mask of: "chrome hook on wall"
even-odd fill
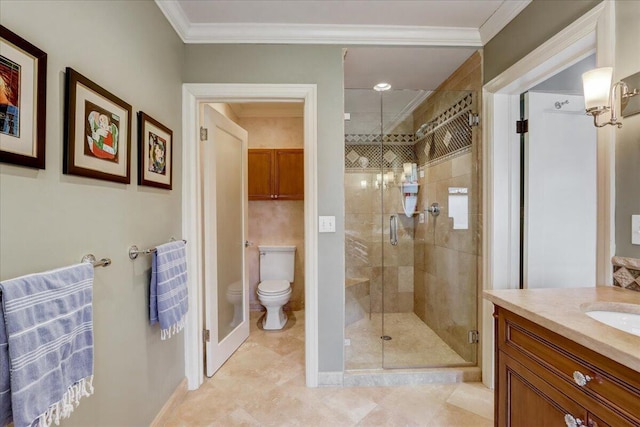
[[[438,203],[437,202],[433,202],[430,207],[425,210],[430,213],[431,213],[432,216],[437,217],[440,213],[440,207]]]

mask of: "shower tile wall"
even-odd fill
[[[391,214],[397,214],[402,211],[399,187],[392,184],[384,192],[376,186],[376,171],[350,172],[345,174],[346,260],[346,280],[362,278],[370,280],[370,303],[372,312],[382,312],[382,285],[384,276],[385,289],[384,312],[413,312],[413,274],[414,266],[413,239],[414,229],[413,218],[407,218],[403,215],[399,215],[398,245],[393,248],[389,242],[389,226],[388,219]],[[385,208],[385,212],[381,216],[381,203]],[[382,262],[384,253],[384,268]],[[384,193],[384,201],[381,199]]]
[[[427,214],[425,223],[420,224],[416,221],[414,248],[414,312],[466,361],[476,362],[477,348],[467,342],[467,331],[477,328],[479,268],[481,264],[481,229],[482,219],[479,202],[481,198],[480,177],[481,128],[475,127],[472,134],[472,147],[440,163],[436,162],[419,165],[424,171],[424,177],[420,179],[421,188],[418,205],[422,209],[427,209],[434,201],[440,204],[441,212],[437,218]],[[428,122],[459,100],[462,94],[456,91],[473,90],[473,112],[479,112],[481,102],[479,98],[482,81],[480,52],[469,58],[438,90],[423,107],[416,110],[413,121],[418,124]],[[468,187],[469,228],[465,230],[453,230],[453,219],[448,217],[448,187]]]

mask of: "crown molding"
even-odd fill
[[[192,24],[177,0],[155,0],[156,4],[165,16],[180,38],[185,42],[185,38]]]
[[[494,13],[479,29],[480,37],[483,45],[490,41],[498,33],[513,19],[525,8],[531,3],[531,0],[513,0],[509,1],[504,1]]]
[[[318,44],[357,45],[405,45],[428,46],[459,46],[482,47],[479,30],[471,28],[367,25],[327,25],[293,24],[202,24],[195,23],[190,25],[183,39],[185,43],[248,44]]]
[[[482,47],[480,32],[475,28],[407,26],[361,25],[272,24],[243,23],[239,24],[213,24],[191,23],[177,0],[154,0],[184,43],[203,44],[310,44],[364,45],[449,46]]]

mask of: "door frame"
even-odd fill
[[[307,387],[318,387],[318,323],[317,254],[318,229],[317,188],[317,85],[313,84],[183,84],[182,91],[182,231],[189,243],[187,252],[189,304],[185,328],[185,374],[189,391],[198,389],[204,380],[204,352],[202,334],[204,319],[202,284],[203,280],[201,260],[202,244],[199,227],[201,212],[198,181],[199,131],[199,102],[304,102],[304,166],[305,196],[304,200],[305,256],[305,363],[306,383]]]
[[[485,193],[483,200],[483,211],[486,218],[483,229],[483,289],[518,289],[519,253],[519,136],[515,132],[515,121],[520,120],[519,95],[534,86],[595,52],[597,67],[614,65],[615,43],[615,22],[614,3],[605,0],[489,82],[483,86],[483,109],[485,116],[483,135],[483,186]],[[597,130],[597,170],[597,204],[598,222],[597,229],[596,284],[601,285],[610,285],[612,281],[611,257],[615,252],[614,213],[615,206],[614,153],[615,134],[613,127],[604,127]],[[482,303],[482,373],[483,384],[493,389],[494,367],[494,348],[493,305],[484,299]]]

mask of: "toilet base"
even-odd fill
[[[288,318],[281,305],[280,307],[267,307],[267,312],[263,319],[262,324],[264,330],[280,330],[286,325]]]

